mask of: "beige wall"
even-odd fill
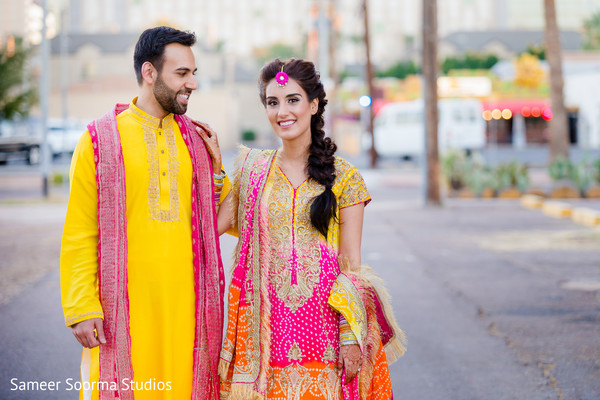
[[[66,65],[67,73],[65,74],[69,86],[76,86],[82,84],[90,83],[96,80],[101,80],[106,77],[113,77],[117,76],[132,80],[135,85],[135,74],[133,68],[133,47],[122,53],[114,53],[110,54],[102,53],[100,49],[96,46],[89,44],[79,48],[77,52],[68,56],[65,64],[57,54],[52,57],[50,65],[51,71],[51,90],[60,89],[63,69]]]
[[[10,1],[2,0],[0,3],[0,38],[5,40],[7,36],[13,34],[21,36],[24,36],[26,32],[25,26],[26,16],[25,9],[26,5],[24,0]]]
[[[116,54],[104,54],[96,45],[84,45],[68,57],[64,64],[58,55],[54,55],[51,61],[51,94],[49,114],[51,118],[59,118],[63,116],[63,104],[61,91],[62,79],[66,79],[68,87],[66,98],[68,117],[86,122],[97,118],[112,108],[116,102],[127,103],[138,94],[138,87],[132,65],[133,46],[125,52]],[[187,114],[191,117],[208,123],[218,132],[221,146],[226,149],[234,147],[240,140],[242,131],[246,129],[254,130],[262,141],[269,141],[271,131],[258,97],[257,87],[255,83],[215,84],[210,82],[222,80],[226,70],[223,56],[215,53],[203,53],[195,49],[195,53],[198,70],[199,89],[192,94]]]
[[[276,147],[278,142],[273,133],[258,95],[257,81],[229,83],[214,83],[222,80],[226,73],[226,64],[220,55],[213,53],[206,54],[196,53],[199,87],[191,96],[187,116],[206,122],[218,133],[222,149],[233,149],[241,140],[241,135],[244,130],[253,130],[257,135],[257,147]],[[112,109],[116,103],[127,103],[138,94],[138,88],[132,66],[133,47],[120,54],[102,54],[97,46],[87,45],[68,57],[65,75],[69,84],[66,98],[68,117],[87,123]],[[61,92],[61,78],[63,74],[63,64],[57,55],[51,60],[51,93],[49,114],[50,118],[61,118],[63,114],[63,104]],[[360,140],[360,129],[357,133],[354,126],[345,126],[343,122],[335,127],[336,131],[335,137],[342,149],[349,153],[356,153]]]
[[[258,98],[254,85],[240,84],[232,90],[228,90],[222,86],[194,92],[191,97],[187,113],[190,117],[210,124],[213,129],[218,133],[221,147],[226,150],[235,147],[240,140],[242,129],[253,129],[258,135],[262,142],[270,139],[271,131],[262,106]],[[88,89],[80,87],[75,90],[70,90],[67,95],[68,117],[87,122],[99,117],[113,108],[116,103],[129,103],[137,94],[137,87],[134,81],[132,86],[121,78],[123,88],[106,89],[100,84],[91,83]],[[62,118],[62,99],[60,90],[55,90],[51,93],[49,114],[51,118]]]

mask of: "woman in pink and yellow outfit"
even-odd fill
[[[336,145],[324,133],[325,92],[313,63],[294,59],[286,62],[276,59],[262,69],[259,81],[260,95],[273,130],[283,143],[279,150],[242,149],[237,162],[233,189],[219,215],[219,233],[232,229],[239,235],[229,296],[228,327],[222,350],[219,368],[222,399],[392,399],[388,362],[403,354],[403,334],[395,325],[392,315],[368,277],[367,268],[361,266],[360,252],[364,207],[371,199],[359,171],[342,158],[334,156]]]

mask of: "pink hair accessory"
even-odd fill
[[[276,74],[275,79],[279,87],[285,87],[289,80],[289,78],[288,74],[283,71],[283,65],[281,68],[281,71]]]

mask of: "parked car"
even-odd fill
[[[36,131],[35,124],[30,121],[8,121],[4,120],[0,122],[0,164],[5,164],[9,158],[23,158],[31,165],[38,165],[41,159],[41,140],[39,135]]]
[[[85,125],[81,124],[76,121],[65,121],[61,119],[50,119],[48,125],[48,135],[47,140],[50,153],[53,157],[57,157],[63,154],[72,154],[80,138],[86,129]]]

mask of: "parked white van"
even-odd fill
[[[410,157],[422,155],[424,146],[424,103],[422,99],[413,101],[389,103],[383,106],[374,120],[374,131],[376,150],[382,156],[393,156]],[[440,151],[450,148],[470,150],[482,149],[486,143],[486,123],[482,116],[482,102],[476,99],[453,99],[440,99],[438,103],[439,111],[438,142]]]
[[[53,119],[49,119],[48,126],[48,145],[50,153],[53,157],[57,157],[63,154],[72,154],[79,140],[86,130],[87,129],[86,125],[78,121],[73,120]]]

